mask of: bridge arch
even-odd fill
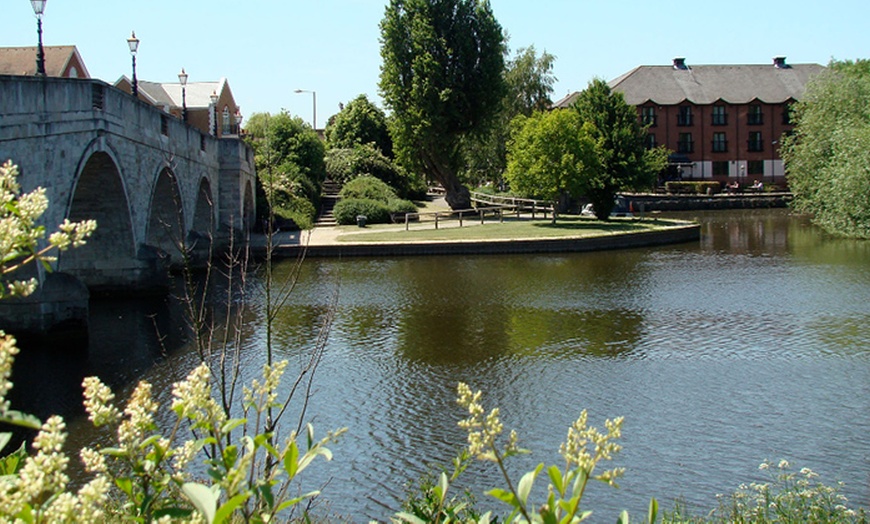
[[[58,260],[58,270],[74,275],[90,287],[110,286],[113,279],[128,269],[136,266],[136,245],[127,193],[118,165],[110,149],[93,141],[82,156],[68,208],[67,217],[72,221],[92,219],[97,221],[97,229],[84,246],[61,253]]]
[[[154,184],[149,206],[148,222],[146,232],[146,244],[161,249],[169,258],[172,263],[182,262],[182,253],[185,248],[184,230],[185,232],[184,207],[176,175],[168,166],[163,166],[158,173]]]

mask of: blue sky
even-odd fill
[[[125,0],[48,0],[44,18],[44,42],[48,45],[76,44],[92,76],[111,83],[124,74],[130,76],[131,62],[126,40],[134,29],[141,42],[136,66],[139,79],[172,83],[183,66],[194,82],[227,78],[244,115],[285,109],[309,122],[312,117],[312,95],[293,93],[297,89],[317,91],[317,126],[322,127],[328,117],[338,111],[338,105],[364,93],[380,105],[377,86],[380,65],[378,24],[383,16],[386,0],[150,0],[144,3]],[[786,56],[790,63],[826,63],[831,59],[867,58],[869,4],[864,0],[830,0],[826,2],[737,0],[716,2],[610,0],[491,0],[495,15],[508,34],[511,50],[531,45],[556,55],[554,99],[583,88],[594,76],[609,80],[639,65],[669,64],[675,56],[685,57],[688,64],[770,63],[773,56]],[[4,28],[0,33],[0,46],[36,45],[36,21],[28,0],[2,0]]]

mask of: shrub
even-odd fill
[[[367,223],[371,224],[378,223],[389,223],[391,219],[390,215],[390,211],[386,203],[377,200],[360,198],[349,198],[338,201],[333,210],[334,216],[337,222],[342,225],[356,224],[356,216],[361,215],[366,216]]]
[[[279,220],[279,227],[286,229],[298,229],[305,230],[313,228],[317,210],[310,201],[302,197],[292,196],[281,205],[273,210],[276,216],[283,220]]]
[[[714,194],[719,192],[721,188],[721,184],[717,182],[670,181],[667,181],[665,185],[667,192],[673,194]]]
[[[355,178],[345,184],[340,193],[341,199],[369,199],[378,201],[385,204],[392,200],[398,198],[395,191],[387,184],[373,176],[368,175]]]
[[[328,175],[332,180],[342,183],[347,183],[358,177],[368,175],[384,182],[400,196],[406,198],[421,198],[425,196],[426,188],[425,182],[418,177],[411,176],[371,144],[356,145],[352,148],[332,149],[326,154],[326,168]]]

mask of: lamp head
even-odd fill
[[[36,16],[39,17],[43,16],[45,5],[48,0],[30,0],[32,5],[33,10]]]
[[[210,96],[211,103],[214,105],[215,104],[216,104],[219,98],[215,90],[213,92]]]
[[[132,55],[136,55],[138,47],[140,40],[136,38],[135,31],[133,31],[130,38],[127,39],[128,44],[130,51]]]
[[[187,81],[188,79],[188,75],[185,71],[183,67],[178,75],[179,81],[182,86],[186,86]]]

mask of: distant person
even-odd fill
[[[754,190],[759,191],[763,190],[763,184],[761,181],[755,180],[755,181],[752,187]]]

